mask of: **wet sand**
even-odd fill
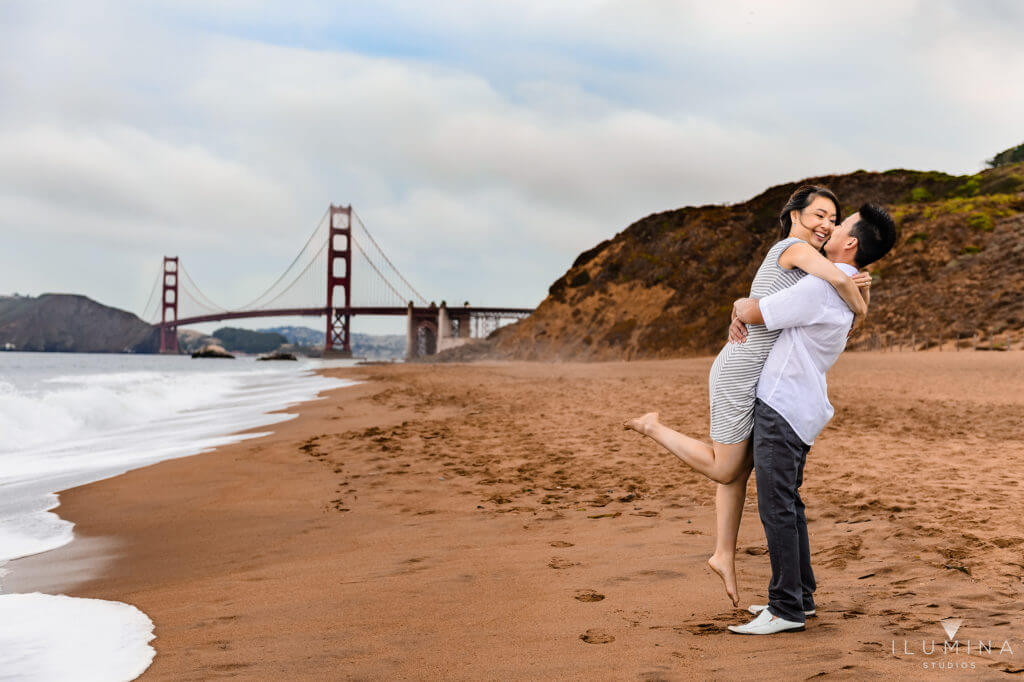
[[[60,516],[76,522],[76,540],[65,548],[12,563],[8,589],[59,586],[72,595],[125,601],[141,608],[156,623],[156,659],[142,679],[201,680],[233,675],[246,679],[832,679],[965,677],[1007,679],[1024,668],[1024,482],[1024,353],[847,353],[829,376],[836,416],[810,452],[803,487],[818,583],[818,614],[802,633],[746,638],[724,630],[751,617],[733,607],[705,561],[713,548],[713,486],[649,440],[620,428],[621,419],[658,409],[665,423],[691,435],[707,434],[707,373],[712,359],[576,364],[515,363],[373,366],[326,372],[367,382],[332,391],[267,436],[189,458],[162,463],[61,494]],[[742,604],[765,603],[769,567],[751,478],[737,561]],[[943,654],[941,618],[962,617],[959,653]],[[976,640],[992,641],[992,652],[977,653]]]

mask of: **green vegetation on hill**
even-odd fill
[[[219,340],[226,350],[253,354],[270,352],[287,343],[287,339],[279,333],[267,333],[238,328],[222,327],[213,332],[213,336]]]
[[[986,161],[989,166],[993,168],[1000,166],[1016,163],[1024,161],[1024,143],[1017,146],[1003,151],[997,154],[992,158]]]

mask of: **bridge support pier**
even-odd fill
[[[443,300],[438,310],[438,334],[437,338],[439,351],[444,346],[444,342],[452,337],[451,320],[448,313],[446,302]]]
[[[471,338],[471,318],[468,312],[466,312],[458,316],[459,326],[459,337],[467,339]],[[467,301],[464,308],[469,308],[469,304]]]
[[[406,361],[417,356],[417,341],[416,326],[414,316],[414,303],[409,301],[407,311],[407,333],[405,355]]]
[[[351,206],[335,206],[331,204],[329,208],[329,216],[327,282],[327,325],[323,358],[352,358],[350,336],[351,278]],[[344,289],[344,312],[338,311],[334,305],[334,288],[341,285]],[[335,260],[344,261],[344,272],[340,275],[335,273]],[[337,240],[344,239],[344,248],[338,248]]]
[[[178,306],[178,257],[164,257],[163,265],[162,298],[162,309],[160,329],[160,347],[159,352],[163,354],[179,354],[177,334]]]
[[[439,348],[438,344],[439,330],[438,320],[439,316],[437,306],[432,302],[428,308],[417,311],[410,300],[407,310],[407,327],[406,350],[405,356],[407,360],[422,356],[435,354]]]
[[[438,352],[465,344],[471,341],[470,334],[470,315],[465,311],[461,311],[457,308],[450,312],[445,301],[442,301],[438,314],[438,329],[437,348]],[[456,320],[458,324],[458,335],[453,334],[453,324]]]

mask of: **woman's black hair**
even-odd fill
[[[792,227],[792,220],[790,214],[791,210],[802,210],[809,206],[815,197],[823,197],[832,201],[836,208],[836,217],[835,224],[841,223],[841,208],[838,199],[831,190],[824,186],[804,185],[798,188],[791,196],[779,215],[781,227],[779,240],[787,238]]]

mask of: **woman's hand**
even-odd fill
[[[742,321],[737,318],[734,311],[733,319],[729,328],[729,343],[741,343],[745,342],[747,335],[747,327]]]
[[[748,330],[744,320],[745,310],[742,306],[749,308],[752,299],[739,299],[734,302],[728,336],[728,343],[742,343],[746,341]]]
[[[866,272],[859,272],[851,276],[851,278],[858,287],[863,288],[870,288],[872,281],[871,273]]]

